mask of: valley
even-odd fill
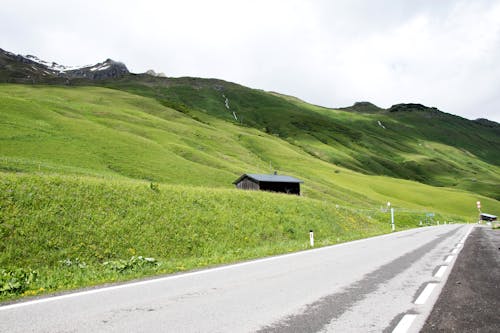
[[[384,110],[364,101],[347,108],[333,109],[312,105],[293,97],[249,88],[217,79],[159,77],[147,74],[132,74],[122,69],[94,75],[92,80],[81,69],[68,76],[62,72],[52,72],[40,64],[2,54],[0,58],[0,203],[0,266],[5,282],[15,275],[17,284],[4,284],[0,299],[5,300],[160,274],[171,273],[309,248],[309,229],[315,229],[317,247],[391,232],[386,202],[391,202],[396,212],[396,230],[402,230],[432,224],[475,222],[477,216],[476,201],[480,200],[485,211],[496,211],[500,208],[499,124],[482,120],[472,121],[417,104],[400,104]],[[274,172],[303,179],[302,196],[236,190],[232,182],[244,173],[270,174]],[[93,72],[113,69],[101,63]]]

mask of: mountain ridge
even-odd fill
[[[157,73],[151,69],[143,73],[134,73],[130,72],[125,64],[121,62],[113,60],[109,58],[102,62],[93,65],[75,66],[68,66],[53,62],[49,62],[41,59],[34,55],[22,55],[13,53],[0,48],[0,70],[5,69],[6,65],[5,61],[5,57],[20,63],[42,66],[41,71],[49,70],[54,77],[46,77],[42,74],[38,80],[30,76],[25,78],[32,79],[31,83],[50,83],[54,79],[58,78],[98,80],[113,79],[120,78],[128,74],[133,75],[148,75],[154,77],[168,79],[164,73]],[[330,109],[335,109],[365,113],[371,113],[379,111],[397,112],[432,111],[444,112],[435,107],[430,107],[417,103],[401,103],[395,104],[386,109],[380,107],[368,101],[356,102],[351,106],[332,108]],[[492,120],[484,118],[479,118],[472,121],[491,127],[499,126],[500,124]],[[301,102],[306,103],[306,102],[297,97],[288,95],[272,91],[267,92],[288,99],[294,99]],[[0,76],[0,82],[9,82]],[[29,83],[31,82],[17,82],[20,83]],[[456,114],[455,116],[464,118]],[[190,77],[183,77],[189,79]]]
[[[0,76],[4,80],[9,76],[4,74],[11,72],[14,73],[7,82],[20,83],[56,83],[61,82],[69,84],[71,79],[80,79],[97,80],[118,78],[130,73],[125,64],[108,58],[104,61],[93,65],[77,66],[71,67],[59,64],[55,62],[48,62],[33,55],[28,55],[24,56],[0,49],[0,70],[4,75]]]
[[[390,112],[366,103],[356,105],[357,111],[319,107],[290,96],[253,89],[219,79],[165,78],[151,73],[121,73],[98,77],[84,76],[69,78],[28,61],[20,62],[2,53],[0,57],[0,255],[0,265],[9,276],[39,276],[19,289],[0,293],[0,300],[90,286],[102,283],[175,272],[301,250],[309,248],[309,231],[314,230],[317,247],[391,232],[388,201],[394,209],[396,230],[447,223],[477,222],[476,202],[481,201],[483,211],[496,214],[500,207],[500,131],[487,120],[474,121],[413,105],[398,106],[404,110]],[[275,171],[301,179],[301,196],[235,189],[233,182],[244,173],[266,174]],[[109,69],[105,62],[88,67],[104,73]],[[141,257],[154,259],[154,266],[141,266]]]
[[[497,148],[500,143],[500,127],[495,122],[487,120],[473,121],[416,103],[397,104],[388,109],[382,109],[369,102],[358,102],[351,107],[335,109],[312,105],[292,96],[250,88],[223,80],[186,77],[175,78],[159,77],[150,73],[135,74],[127,72],[92,79],[88,77],[65,78],[55,75],[39,76],[35,83],[77,87],[90,86],[103,87],[123,91],[155,100],[164,106],[183,114],[202,124],[213,124],[215,120],[252,128],[290,143],[308,155],[333,165],[370,175],[379,175],[411,180],[434,186],[444,186],[476,191],[494,198],[500,198],[497,186],[500,182],[500,157],[497,153]],[[34,83],[26,79],[26,73],[12,64],[13,53],[9,53],[9,64],[5,65],[5,56],[0,55],[0,82]],[[89,68],[103,68],[104,62]]]

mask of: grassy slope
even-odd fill
[[[204,120],[208,114],[234,123],[232,111],[237,113],[239,122],[284,139],[312,155],[327,162],[365,173],[410,179],[436,186],[446,186],[469,190],[499,199],[500,171],[500,158],[496,151],[500,141],[500,128],[492,128],[458,117],[435,111],[413,112],[390,112],[371,106],[363,107],[360,112],[327,109],[305,103],[295,98],[251,89],[223,81],[191,78],[169,79],[160,79],[143,76],[134,76],[106,83],[109,87],[155,98],[164,104],[184,110],[193,117]],[[224,106],[223,93],[229,99],[230,113]],[[379,120],[386,128],[379,126]]]
[[[9,269],[24,268],[36,269],[41,277],[30,288],[25,295],[129,278],[137,276],[169,272],[308,248],[308,229],[315,230],[317,244],[324,245],[388,232],[387,214],[375,211],[366,214],[308,198],[276,194],[167,185],[160,185],[157,191],[153,191],[146,182],[117,180],[113,181],[82,177],[0,174],[0,234],[2,238],[0,245],[0,267]],[[134,255],[142,255],[156,258],[162,266],[122,272],[117,272],[103,265],[107,260],[126,259]],[[400,213],[398,217],[398,228],[415,227],[419,217],[414,214]],[[60,261],[67,260],[86,264],[86,268],[70,267]],[[0,299],[12,296],[0,294]]]
[[[182,113],[163,106],[154,100],[118,91],[94,87],[63,88],[59,87],[32,87],[17,85],[2,85],[0,92],[2,117],[0,168],[9,171],[38,171],[62,174],[81,174],[99,176],[139,179],[175,184],[232,188],[232,181],[245,172],[269,172],[269,162],[282,173],[290,174],[305,180],[304,194],[309,197],[345,205],[361,206],[365,205],[378,206],[389,200],[407,207],[418,209],[433,209],[444,213],[468,216],[474,212],[473,208],[457,207],[471,200],[475,201],[475,195],[449,189],[438,189],[412,182],[383,177],[370,177],[327,163],[304,152],[296,146],[278,138],[247,127],[239,126],[213,117],[205,116],[205,122],[199,122]],[[420,199],[418,193],[442,193],[441,198]],[[496,202],[485,198],[485,202]]]
[[[119,91],[96,87],[37,87],[17,85],[0,85],[0,170],[1,193],[0,226],[1,246],[0,267],[12,269],[20,267],[39,270],[40,276],[25,294],[30,294],[189,268],[300,249],[306,247],[309,227],[315,229],[319,245],[388,232],[387,215],[378,209],[388,200],[396,205],[398,227],[416,226],[430,209],[437,213],[436,219],[470,220],[475,217],[474,201],[480,198],[485,208],[498,208],[498,201],[461,191],[435,187],[387,177],[363,175],[318,159],[290,142],[250,127],[237,125],[206,113],[186,108],[183,113],[160,104],[157,100]],[[231,182],[243,172],[269,172],[269,162],[282,172],[304,179],[304,198],[274,194],[236,191]],[[162,266],[119,273],[102,265],[105,260],[124,259],[136,254],[156,257]],[[86,262],[87,267],[64,266],[58,261],[77,258]],[[160,183],[158,192],[150,189],[150,182]]]

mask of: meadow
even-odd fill
[[[153,275],[176,272],[309,248],[309,230],[314,229],[317,247],[390,232],[389,215],[385,208],[389,200],[396,209],[396,230],[421,226],[419,222],[473,222],[477,215],[475,201],[480,199],[485,210],[497,210],[500,204],[493,198],[455,188],[431,186],[413,181],[357,172],[319,157],[322,148],[314,151],[317,142],[306,136],[285,137],[273,130],[251,126],[225,119],[224,99],[200,99],[206,109],[187,104],[178,98],[154,97],[102,87],[62,87],[1,84],[0,92],[0,300],[4,300]],[[235,190],[232,182],[243,173],[269,173],[275,170],[304,180],[301,196]],[[491,190],[495,191],[496,168],[492,167]],[[214,115],[206,108],[214,108],[217,102],[221,115]],[[243,101],[234,102],[241,115]],[[426,213],[435,213],[432,221],[427,220]],[[429,142],[439,149],[453,149]],[[349,159],[351,154],[346,150],[342,155]],[[480,160],[485,169],[489,163]]]
[[[500,156],[497,151],[500,144],[500,127],[469,120],[417,104],[401,105],[385,110],[367,102],[356,103],[350,107],[335,109],[312,105],[293,97],[249,88],[221,80],[193,78],[155,78],[145,75],[131,75],[118,80],[97,83],[111,88],[151,98],[167,106],[180,110],[192,118],[211,123],[215,117],[230,123],[252,128],[279,138],[299,148],[302,153],[306,153],[325,162],[369,175],[380,175],[416,181],[434,186],[455,188],[474,192],[500,200]],[[228,98],[229,110],[223,105]],[[238,118],[234,119],[233,110]]]
[[[300,250],[309,249],[309,230],[314,230],[316,246],[329,245],[390,232],[389,213],[378,209],[358,210],[304,197],[265,193],[164,184],[153,186],[148,182],[128,180],[112,180],[78,176],[35,175],[3,173],[0,178],[0,266],[3,270],[1,300],[147,276],[181,271]],[[418,227],[424,216],[414,212],[396,211],[397,230]],[[460,218],[437,214],[436,219],[461,222]]]

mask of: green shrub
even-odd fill
[[[34,270],[18,268],[14,270],[0,269],[0,294],[20,294],[27,290],[30,284],[36,280],[38,275],[38,272]]]

